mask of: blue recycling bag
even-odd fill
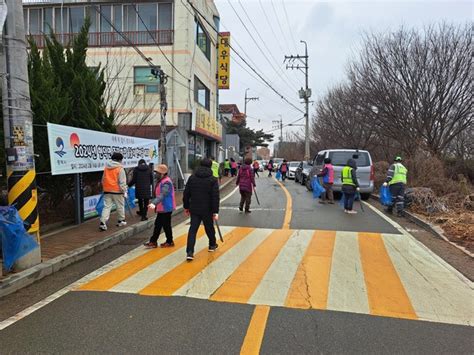
[[[277,171],[275,176],[277,180],[281,180],[282,176],[281,178],[281,173],[279,170]]]
[[[390,206],[392,203],[392,197],[388,186],[382,186],[380,189],[380,202],[385,206]]]
[[[24,222],[19,215],[17,209],[12,206],[0,206],[0,228],[2,248],[4,268],[9,271],[17,260],[38,247],[36,240],[32,236],[28,234],[24,226]]]
[[[104,206],[104,194],[101,194],[101,195],[97,203],[95,208],[99,217],[103,214],[102,213]]]
[[[321,194],[325,193],[325,189],[321,186],[317,177],[313,177],[311,183],[313,194],[313,198],[317,198],[321,196]]]
[[[135,200],[136,198],[136,192],[135,187],[130,187],[132,188],[128,188],[128,204],[131,209],[135,208],[136,206]]]

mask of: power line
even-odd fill
[[[240,21],[260,51],[272,68],[277,74],[278,75],[278,71],[273,64],[265,54],[255,39],[252,35],[252,34],[248,29],[244,21],[243,21],[230,1],[231,0],[228,0],[229,5],[230,5]],[[252,26],[254,28],[255,32],[263,44],[266,50],[267,50],[274,62],[278,64],[272,53],[263,39],[255,25],[242,4],[240,0],[239,0],[239,4],[244,12],[244,13]],[[283,75],[287,76],[287,75],[286,72],[283,72]],[[290,83],[290,79],[287,77],[288,83]],[[298,89],[294,90],[298,91]]]
[[[251,66],[245,58],[243,58],[241,54],[231,45],[229,45],[229,46],[238,57],[257,75],[266,85],[282,99],[297,110],[302,113],[304,113],[303,111],[292,103],[284,96],[280,93],[257,71]],[[218,31],[215,27],[215,26],[210,23],[198,9],[196,9],[192,3],[188,2],[188,3],[192,8],[212,29],[218,33]],[[190,11],[187,7],[186,8]]]
[[[137,9],[135,4],[131,4],[138,17],[145,28],[147,32],[157,46],[161,53],[176,72],[189,82],[191,81],[190,78],[181,73],[175,66],[170,59],[169,59],[161,48],[160,44],[158,43],[149,29],[139,13]]]
[[[291,29],[291,25],[290,25],[288,13],[286,8],[284,0],[281,0],[282,5],[284,12],[286,20],[289,30],[290,36],[291,34],[292,43],[295,50],[297,51],[296,44],[297,43],[293,35],[293,31]]]
[[[275,7],[273,0],[270,0],[275,16],[276,19],[279,27],[282,34],[282,38],[284,39],[286,45],[290,50],[290,47],[288,43],[287,39],[284,33],[283,28],[281,24],[280,20]]]

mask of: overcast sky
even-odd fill
[[[446,21],[452,23],[465,23],[473,20],[473,1],[362,1],[271,0],[231,0],[231,3],[275,69],[269,63],[257,47],[227,0],[215,0],[221,17],[221,31],[231,31],[231,44],[267,78],[276,89],[298,107],[304,109],[298,98],[297,89],[304,85],[304,75],[298,71],[285,70],[283,62],[284,55],[304,54],[304,45],[299,43],[301,39],[307,41],[309,49],[310,78],[309,85],[313,92],[312,100],[317,100],[332,86],[344,80],[344,72],[347,61],[360,47],[362,34],[367,31],[385,32],[397,29],[402,26],[421,28],[427,25]],[[253,128],[272,129],[272,120],[277,120],[281,114],[285,124],[304,116],[292,108],[261,82],[250,75],[239,64],[246,66],[233,54],[231,61],[231,90],[220,90],[220,103],[236,103],[243,112],[245,88],[250,88],[248,96],[259,97],[259,101],[249,102],[247,106],[248,125]],[[251,20],[249,22],[243,7]],[[256,118],[261,119],[260,124]]]

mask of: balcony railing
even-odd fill
[[[130,42],[128,42],[119,34],[115,32],[100,32],[89,33],[89,39],[88,41],[89,47],[113,47],[130,46],[130,44],[143,46],[146,45],[169,45],[173,44],[173,40],[174,30],[155,30],[153,31],[138,31],[122,32]],[[56,37],[60,43],[66,46],[72,43],[73,39],[79,35],[76,33],[66,33],[64,34],[56,34]],[[36,35],[29,35],[36,43],[39,48],[45,48],[45,41],[43,33]]]

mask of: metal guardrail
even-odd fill
[[[157,43],[160,45],[171,45],[173,42],[173,30],[157,30],[149,32],[143,31],[134,31],[122,32],[134,45],[156,45]],[[113,32],[91,32],[89,35],[89,47],[114,47],[129,46],[129,44],[124,40],[120,34]],[[61,44],[66,45],[72,42],[73,39],[79,35],[76,33],[66,33],[64,34],[57,34],[55,35]],[[45,39],[43,34],[31,34],[27,36],[34,40],[39,48],[44,48],[45,44]]]

